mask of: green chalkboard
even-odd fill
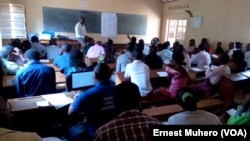
[[[69,9],[57,8],[43,7],[43,21],[44,29],[45,31],[62,32],[74,32],[74,28],[76,23],[77,23],[80,16],[84,16],[86,21],[85,24],[88,33],[100,33],[101,29],[101,13],[99,12],[90,11],[76,10]]]
[[[101,13],[103,12],[91,11],[77,10],[61,8],[43,7],[43,21],[44,31],[59,32],[74,32],[74,28],[76,23],[77,23],[80,16],[84,16],[85,18],[85,22],[86,28],[88,33],[101,33]],[[146,34],[147,22],[147,16],[145,15],[139,15],[127,14],[117,13],[117,33],[120,34],[129,34],[140,35],[144,35]]]

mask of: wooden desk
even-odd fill
[[[71,45],[73,50],[75,49],[80,50],[82,49],[81,44],[76,40],[57,40],[56,43],[57,41],[57,46],[60,47],[61,47],[62,44],[67,43]],[[49,46],[49,40],[40,40],[40,43],[46,46]]]
[[[157,72],[161,72],[164,71],[165,73],[165,70],[161,69],[153,69],[155,70],[150,70],[150,79],[153,80],[151,79],[163,78],[167,78],[165,77],[160,77]],[[115,75],[116,76],[116,80],[114,81],[116,81],[116,85],[117,85],[121,83],[122,83],[122,82],[127,80],[128,79],[124,78],[124,73],[126,72],[116,72]]]
[[[3,78],[3,83],[2,81],[3,87],[15,87],[15,75],[4,75]],[[57,72],[55,73],[56,75],[56,82],[57,84],[64,83],[66,82],[64,74],[60,73],[62,72]]]
[[[171,104],[173,105],[168,105],[164,106],[156,107],[145,109],[143,109],[142,113],[143,113],[156,118],[160,120],[167,120],[169,116],[170,116],[177,113],[181,112],[184,110],[177,104]],[[217,99],[208,99],[204,100],[200,100],[197,104],[197,108],[199,109],[208,111],[213,112],[216,110],[221,109],[224,103],[221,101]]]
[[[11,105],[12,111],[11,111],[12,113],[21,112],[37,110],[46,109],[55,110],[54,106],[53,105],[49,103],[49,106],[44,106],[38,107],[36,102],[42,101],[46,101],[45,100],[42,96],[34,96],[32,97],[15,98],[9,99],[6,101]],[[66,95],[73,99],[74,99],[74,94],[70,92],[69,92],[67,93],[66,94]]]
[[[195,83],[196,83],[198,82],[196,81],[205,80],[205,73],[206,69],[201,69],[197,67],[192,67],[189,69],[188,70],[189,79]]]
[[[230,105],[234,98],[236,90],[242,89],[243,88],[249,83],[250,79],[247,77],[239,73],[234,73],[236,74],[232,74],[222,75],[220,82],[220,86],[219,90],[220,96],[219,96],[221,100],[225,103],[224,106],[223,110],[225,111],[229,105]]]

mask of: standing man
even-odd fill
[[[79,16],[79,20],[75,26],[75,33],[77,41],[81,44],[82,47],[86,46],[85,45],[84,37],[88,34],[87,33],[85,25],[85,19],[82,15],[80,18]]]

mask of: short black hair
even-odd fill
[[[220,63],[223,64],[227,64],[230,59],[229,55],[224,53],[223,53],[220,58]]]
[[[200,44],[198,48],[199,48],[200,51],[202,51],[206,49],[206,48],[205,44]]]
[[[69,53],[70,52],[72,47],[71,44],[65,43],[64,44],[63,43],[61,47],[63,51]]]
[[[142,50],[138,49],[134,49],[133,52],[133,54],[132,55],[135,60],[141,60],[143,58],[143,54]]]
[[[111,70],[109,66],[105,63],[104,63],[101,62],[97,64],[94,69],[95,77],[96,79],[101,81],[105,80],[109,80],[111,76]]]
[[[126,51],[133,52],[133,51],[135,48],[135,44],[129,43],[127,44],[126,45]]]
[[[177,99],[177,104],[178,104],[186,111],[193,111],[197,109],[197,103],[199,100],[197,93],[197,92],[190,87],[185,86],[185,87],[180,88],[177,92],[176,101]]]
[[[14,47],[10,45],[7,45],[3,46],[0,50],[0,56],[3,58],[7,58],[8,56],[8,55],[12,54],[13,50],[14,52]]]
[[[141,97],[139,89],[137,85],[131,82],[123,82],[116,86],[115,85],[114,94],[113,98],[115,107],[118,112],[122,112],[128,110],[134,109],[138,109],[140,110]]]
[[[69,57],[70,59],[70,63],[69,61],[70,67],[84,67],[85,65],[83,61],[83,57],[84,57],[83,53],[79,50],[72,50],[70,53]]]
[[[32,42],[37,42],[38,44],[39,38],[36,36],[32,36],[31,39]]]
[[[26,51],[24,55],[25,57],[26,58],[30,60],[38,60],[39,61],[40,60],[40,56],[39,52],[34,49],[30,49]]]

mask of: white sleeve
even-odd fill
[[[130,64],[127,64],[126,67],[124,75],[125,78],[130,78],[130,74],[129,73],[130,71],[129,70]]]

